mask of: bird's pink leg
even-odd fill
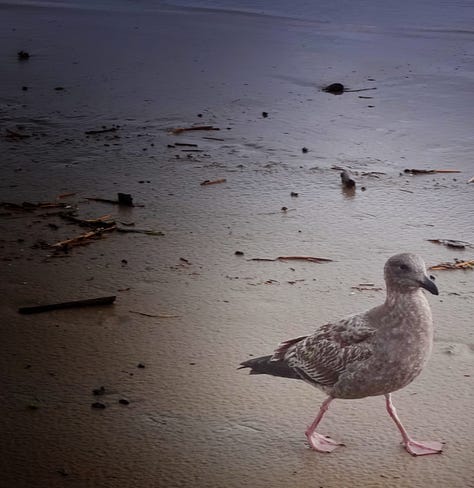
[[[344,445],[326,436],[320,434],[316,432],[316,429],[323,417],[333,399],[332,397],[328,397],[323,403],[314,421],[308,428],[305,433],[310,446],[313,449],[320,452],[331,452],[339,446]]]
[[[389,414],[397,426],[402,436],[404,446],[407,451],[414,456],[418,456],[441,453],[443,447],[441,443],[436,441],[416,441],[411,439],[398,417],[395,408],[392,403],[390,394],[386,394],[386,407]]]

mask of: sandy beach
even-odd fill
[[[320,325],[381,303],[384,299],[383,264],[393,254],[408,251],[420,254],[428,264],[474,260],[474,183],[467,183],[473,176],[474,8],[468,0],[436,7],[422,0],[383,7],[373,0],[355,4],[267,2],[198,1],[142,2],[0,2],[0,54],[3,69],[0,91],[0,276],[0,367],[2,371],[0,413],[0,488],[110,487],[157,488],[209,488],[474,487],[474,387],[474,332],[472,326],[474,270],[432,271],[441,295],[429,297],[436,328],[433,356],[420,378],[392,396],[401,418],[414,437],[445,441],[443,455],[413,458],[402,449],[397,430],[386,413],[383,398],[333,402],[320,430],[347,444],[328,456],[309,450],[303,433],[326,396],[302,382],[248,375],[236,367],[249,357],[270,354],[280,341],[306,334]],[[88,244],[57,252],[51,245],[91,230],[60,217],[63,211],[83,220],[104,217],[124,229],[145,230],[149,233],[108,231]],[[114,305],[20,315],[18,307],[116,295]],[[282,256],[313,256],[332,260],[325,262],[252,260]],[[89,199],[116,199],[118,191],[133,195],[134,208]],[[354,193],[341,188],[340,168],[348,169],[357,183]],[[321,90],[325,85],[342,82],[349,91],[337,96]],[[453,239],[467,243],[464,248],[446,247],[428,239]],[[404,169],[460,171],[456,173],[409,174]],[[172,131],[195,126],[211,126],[214,130]],[[56,204],[25,208],[23,202]],[[18,51],[31,55],[21,61]]]

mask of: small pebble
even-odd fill
[[[235,255],[239,256],[243,256],[244,254],[244,252],[240,251],[235,251]]]
[[[130,402],[127,400],[123,398],[120,398],[118,402],[123,405],[129,405]]]
[[[268,112],[264,112],[266,111],[262,112],[262,116],[263,118],[267,118],[268,116]]]
[[[105,409],[106,407],[106,405],[100,402],[96,402],[91,404],[91,408],[98,409]]]
[[[146,366],[142,363],[138,363],[137,366],[137,368],[144,369],[145,367]]]

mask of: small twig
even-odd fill
[[[77,246],[90,244],[94,239],[101,237],[104,232],[115,231],[117,228],[115,224],[111,226],[106,228],[102,228],[97,230],[88,232],[79,236],[52,244],[50,247],[56,251],[68,249],[68,248]]]
[[[459,170],[453,170],[435,169],[431,169],[427,170],[423,169],[405,169],[404,172],[405,173],[416,175],[423,174],[427,174],[448,173],[461,173],[461,171]]]
[[[208,131],[217,131],[221,129],[215,127],[211,125],[204,125],[202,126],[195,126],[183,128],[175,128],[170,130],[170,133],[175,135],[180,134],[187,131],[199,131],[203,130]]]
[[[206,180],[200,183],[201,186],[205,186],[217,184],[224,183],[227,181],[225,178],[220,178],[222,179],[212,180]]]
[[[134,313],[140,315],[153,318],[177,318],[181,317],[179,315],[167,314],[151,314],[143,312],[131,310],[129,310],[130,313]]]
[[[148,235],[159,236],[164,236],[165,234],[161,231],[150,230],[146,229],[128,228],[117,227],[117,232],[124,233],[139,233]]]
[[[96,130],[93,130],[85,131],[86,136],[87,135],[92,135],[106,133],[110,132],[114,132],[118,130],[118,128],[114,127],[110,128],[108,128]]]
[[[88,299],[65,302],[35,306],[27,307],[22,307],[18,309],[18,312],[22,314],[28,314],[39,313],[59,309],[72,308],[93,306],[102,305],[112,304],[115,300],[117,296],[106,296],[108,297],[103,297]]]
[[[332,262],[333,260],[332,259],[315,257],[307,256],[280,256],[276,258],[251,258],[250,261],[284,261],[293,260],[313,262],[315,263]]]

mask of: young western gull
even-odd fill
[[[386,409],[400,431],[405,449],[414,456],[441,453],[442,443],[434,441],[417,441],[411,438],[400,421],[391,400],[391,393],[408,385],[419,375],[431,353],[433,338],[433,325],[430,307],[421,287],[438,296],[438,289],[432,280],[427,276],[425,264],[421,258],[411,253],[393,255],[386,263],[384,270],[387,295],[384,303],[363,313],[351,316],[340,321],[323,325],[312,334],[282,342],[272,355],[251,359],[241,363],[241,368],[251,368],[250,374],[264,374],[304,380],[328,394],[315,419],[305,433],[311,448],[321,452],[331,452],[342,444],[315,431],[333,399],[354,399],[372,396],[385,395]]]

